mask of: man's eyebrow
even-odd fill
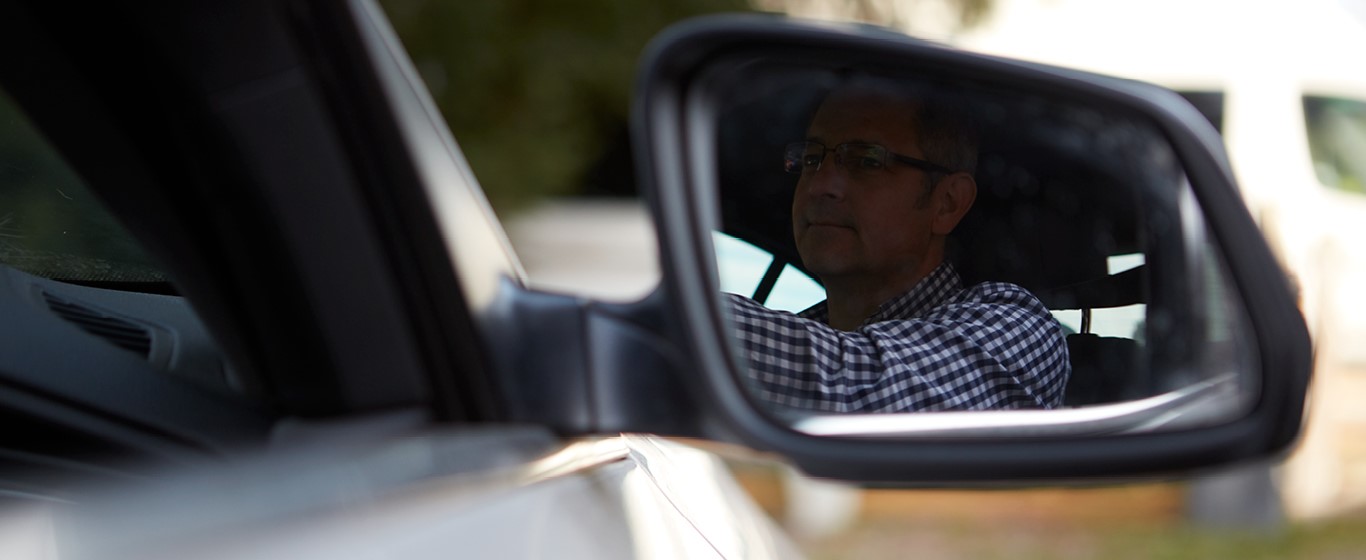
[[[880,145],[879,143],[858,138],[846,140],[840,144],[875,144]],[[824,145],[825,141],[819,136],[808,136],[805,141],[819,143]]]
[[[879,143],[860,138],[855,138],[839,143],[877,143],[878,146],[882,146]],[[813,142],[820,143],[823,147],[825,144],[825,139],[820,137],[806,137],[806,142]]]

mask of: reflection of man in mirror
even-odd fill
[[[976,139],[972,129],[948,103],[936,103],[928,92],[913,92],[880,82],[837,89],[826,97],[807,128],[807,139],[787,146],[784,166],[799,175],[792,204],[794,239],[805,267],[823,282],[828,299],[796,315],[767,308],[747,298],[729,295],[738,333],[750,363],[750,375],[764,399],[791,407],[840,412],[889,412],[1059,407],[1070,368],[1064,331],[1041,302],[1022,287],[996,281],[965,287],[946,255],[946,240],[975,200]]]

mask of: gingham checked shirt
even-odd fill
[[[737,333],[750,363],[749,376],[763,399],[785,406],[831,412],[907,412],[911,411],[1052,408],[1059,406],[1071,368],[1063,329],[1039,300],[1020,286],[999,282],[981,283],[965,290],[953,266],[945,262],[908,292],[886,302],[855,331],[841,331],[828,326],[824,301],[798,314],[772,310],[748,298],[728,293]]]

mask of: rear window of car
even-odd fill
[[[0,263],[46,278],[77,283],[129,285],[166,283],[166,276],[88,189],[82,180],[36,130],[6,92],[0,89]]]
[[[1337,190],[1366,195],[1366,101],[1333,97],[1305,96],[1304,101],[1305,122],[1310,153],[1317,178],[1322,185]]]
[[[773,255],[741,239],[719,232],[713,232],[713,243],[716,253],[721,291],[749,297],[759,297],[756,291],[776,259]],[[813,279],[790,264],[785,264],[782,268],[768,295],[758,299],[769,308],[797,313],[825,299],[825,289]]]

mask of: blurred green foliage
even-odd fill
[[[1366,194],[1366,115],[1366,103],[1350,99],[1315,96],[1305,96],[1304,106],[1310,151],[1317,177],[1320,183],[1333,189],[1356,194]]]
[[[635,192],[627,129],[631,89],[638,59],[649,40],[667,25],[688,17],[713,12],[747,10],[745,0],[472,0],[381,0],[384,9],[426,83],[497,213],[506,215],[545,196],[586,194],[629,195]]]

